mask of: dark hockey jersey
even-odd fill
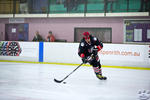
[[[90,39],[91,43],[89,44],[86,42],[84,38],[82,39],[79,45],[78,52],[79,57],[82,53],[86,56],[85,57],[91,56],[90,55],[92,54],[92,50],[91,49],[96,47],[99,46],[102,48],[103,48],[103,43],[102,42],[98,40],[99,39],[95,37],[91,35],[90,34]]]

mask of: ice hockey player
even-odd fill
[[[104,76],[102,76],[102,74],[101,66],[98,54],[98,50],[99,51],[103,48],[103,44],[102,42],[98,40],[99,39],[89,34],[91,33],[88,32],[84,32],[83,35],[83,39],[81,41],[79,45],[78,54],[82,59],[83,63],[90,63],[88,64],[92,65],[93,68],[96,75],[98,79],[102,80],[106,80],[108,78]]]

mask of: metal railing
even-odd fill
[[[0,14],[25,14],[23,13],[32,14],[44,14],[61,13],[111,13],[130,12],[149,12],[150,10],[150,0],[112,0],[0,0]]]

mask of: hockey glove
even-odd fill
[[[83,63],[88,63],[89,62],[90,63],[93,59],[93,55],[90,56],[86,57],[88,58],[82,58]]]
[[[82,62],[86,64],[88,61],[86,58],[82,58]]]
[[[88,59],[86,59],[84,54],[83,53],[79,56],[82,58],[82,62],[85,63],[89,62],[86,60]]]

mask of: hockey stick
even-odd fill
[[[85,63],[84,62],[82,63],[75,69],[69,74],[61,80],[58,80],[54,78],[54,81],[58,83],[61,83],[62,82],[67,78],[74,72],[81,66]],[[93,53],[90,58],[88,60],[92,58],[94,55]]]
[[[61,83],[62,82],[74,72],[82,65],[85,63],[81,63],[80,65],[69,74],[61,80],[58,80],[54,78],[54,81],[58,83]]]

